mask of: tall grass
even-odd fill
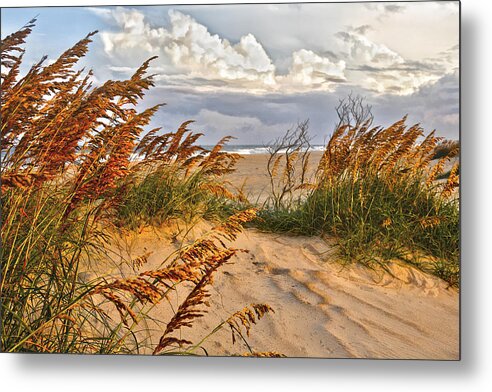
[[[270,206],[262,210],[256,224],[263,230],[311,235],[327,235],[337,238],[343,260],[350,262],[356,261],[372,267],[385,265],[386,261],[393,259],[402,259],[436,275],[448,281],[450,285],[457,285],[459,280],[459,216],[457,196],[455,190],[459,183],[458,164],[454,166],[446,182],[437,184],[436,179],[442,172],[446,161],[450,159],[450,154],[441,155],[438,161],[432,161],[439,139],[432,133],[424,138],[423,131],[418,125],[407,127],[404,118],[388,128],[376,127],[369,128],[368,123],[352,126],[340,124],[330,139],[318,166],[315,186],[288,206]]]
[[[207,290],[213,274],[240,251],[228,246],[236,238],[244,223],[254,218],[255,210],[246,210],[233,215],[202,238],[170,255],[162,255],[162,263],[157,269],[140,272],[125,278],[100,276],[88,281],[80,275],[82,261],[108,256],[108,227],[116,223],[132,228],[142,223],[161,223],[174,214],[193,211],[205,199],[231,196],[218,179],[233,168],[238,156],[221,151],[225,138],[208,152],[195,144],[200,135],[189,132],[185,122],[177,132],[159,133],[159,128],[144,134],[144,129],[161,104],[138,113],[136,106],[153,83],[152,77],[146,75],[151,59],[145,62],[128,80],[106,82],[93,88],[90,74],[75,69],[77,62],[86,54],[93,32],[65,52],[52,64],[44,66],[45,57],[23,76],[19,73],[24,51],[23,46],[34,25],[34,19],[21,30],[1,40],[1,123],[2,233],[0,297],[1,303],[1,350],[9,352],[134,353],[151,352],[155,354],[190,353],[197,347],[181,337],[181,329],[193,326],[194,320],[204,314],[209,294]],[[165,324],[162,338],[154,345],[139,337],[151,308],[164,301],[179,287],[187,294],[176,311]],[[271,309],[265,305],[254,304],[256,315],[255,322]],[[138,264],[142,268],[146,256],[142,255]]]
[[[119,200],[116,210],[116,223],[133,228],[147,224],[159,225],[172,217],[183,219],[190,219],[198,217],[212,218],[221,215],[221,207],[225,201],[239,199],[240,195],[232,192],[227,188],[228,182],[223,180],[222,176],[233,171],[235,163],[240,157],[235,154],[221,152],[221,148],[230,138],[223,138],[211,151],[193,144],[201,134],[194,134],[186,129],[188,122],[183,124],[177,133],[158,136],[146,135],[136,148],[136,152],[141,154],[133,165],[133,173],[122,182],[118,188]],[[186,134],[185,140],[180,139]]]

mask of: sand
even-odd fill
[[[443,281],[409,266],[395,262],[390,264],[391,274],[373,271],[358,265],[343,266],[337,256],[336,247],[332,241],[315,237],[296,237],[263,233],[248,228],[234,243],[233,247],[248,249],[249,253],[240,254],[217,272],[211,293],[210,307],[206,316],[198,320],[192,329],[183,328],[182,337],[198,342],[222,321],[236,311],[251,303],[268,303],[276,312],[267,315],[252,329],[249,343],[257,351],[275,351],[290,357],[437,359],[454,360],[459,358],[459,294]],[[97,273],[128,276],[133,273],[122,261],[150,252],[149,262],[141,268],[148,270],[157,267],[169,253],[178,248],[178,241],[189,242],[211,229],[213,224],[201,221],[184,237],[189,228],[185,223],[174,222],[163,228],[147,228],[138,233],[131,233],[115,238],[113,246],[115,251],[112,262],[98,263]],[[261,196],[266,188],[268,179],[264,170],[265,155],[250,155],[241,161],[237,173],[230,180],[238,185],[248,178],[247,186],[250,194]],[[246,353],[246,347],[237,342],[233,346],[229,329],[222,329],[204,342],[203,347],[209,355],[229,355]],[[150,335],[150,347],[157,342],[165,325],[158,323],[168,321],[173,312],[167,303],[162,303],[149,314],[158,321],[142,326],[143,333]],[[176,304],[185,297],[183,292],[177,292],[178,298],[170,298]],[[200,349],[197,354],[206,353]]]
[[[261,204],[266,200],[270,191],[270,180],[266,169],[269,156],[266,154],[257,154],[253,155],[242,155],[242,159],[239,160],[236,166],[237,170],[224,178],[237,188],[242,189],[248,200],[254,203]],[[310,163],[308,169],[309,175],[313,176],[323,152],[316,151],[311,153]]]

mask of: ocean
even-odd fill
[[[241,155],[264,154],[268,154],[268,148],[264,145],[241,145],[225,145],[222,151],[241,154]],[[325,147],[324,145],[311,145],[311,151],[324,151]],[[213,145],[202,145],[203,148],[210,149],[214,147]]]

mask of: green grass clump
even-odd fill
[[[436,193],[424,188],[418,178],[411,182],[405,181],[397,181],[391,186],[376,176],[367,176],[354,182],[350,180],[341,180],[332,185],[316,189],[303,201],[293,208],[287,209],[262,209],[256,224],[262,230],[300,235],[328,235],[337,238],[341,254],[345,260],[360,262],[367,265],[397,258],[419,264],[417,256],[430,256],[438,260],[429,265],[421,266],[454,285],[458,283],[459,247],[459,213],[457,201],[441,199]]]
[[[198,175],[183,177],[177,168],[168,168],[147,174],[141,181],[130,187],[121,187],[121,200],[116,209],[116,217],[119,224],[134,230],[141,225],[160,225],[170,218],[175,217],[190,219],[195,216],[206,214],[212,195],[202,189],[203,179]]]
[[[1,342],[2,351],[104,353],[115,351],[125,352],[125,345],[120,341],[121,335],[113,333],[115,326],[94,303],[89,293],[94,289],[95,283],[80,280],[81,260],[102,251],[106,236],[94,226],[94,218],[100,211],[101,203],[90,203],[68,214],[69,208],[65,201],[70,197],[69,187],[52,184],[25,192],[19,189],[9,189],[2,193],[2,247],[0,256],[2,261],[1,290],[2,319]],[[97,322],[97,333],[93,328]],[[81,331],[87,333],[82,337]]]

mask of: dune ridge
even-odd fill
[[[268,303],[276,312],[261,320],[253,329],[249,341],[254,350],[279,352],[290,357],[429,359],[455,360],[459,358],[459,294],[442,280],[396,261],[388,266],[391,272],[373,271],[358,265],[343,266],[337,259],[335,245],[318,237],[293,237],[259,232],[255,229],[246,229],[234,243],[235,247],[250,250],[237,256],[216,275],[208,314],[197,321],[195,328],[182,330],[183,337],[197,343],[219,323],[236,311],[251,303]],[[124,260],[152,250],[146,269],[158,266],[162,255],[166,255],[179,246],[175,228],[150,228],[138,233],[127,234],[114,249]],[[204,342],[203,346],[208,355],[230,355],[241,354],[247,351],[240,343],[232,344],[229,330],[224,328]],[[211,229],[212,223],[200,222],[187,235],[187,241],[191,241]],[[167,319],[172,309],[164,303],[153,309],[150,314],[155,320]],[[107,273],[114,275],[132,274],[130,270],[125,270],[115,258],[113,268],[105,267]],[[157,342],[162,332],[158,325],[149,327],[145,332],[150,334],[150,341]]]

